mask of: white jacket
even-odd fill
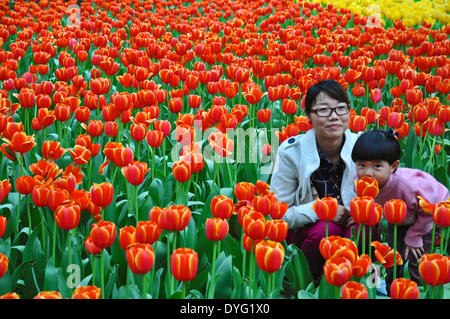
[[[320,167],[320,160],[317,148],[314,128],[305,133],[289,138],[281,144],[278,150],[270,185],[271,189],[277,197],[278,201],[284,201],[289,207],[283,218],[289,225],[289,229],[296,229],[319,220],[317,216],[311,207],[314,202],[310,180],[312,173]],[[355,165],[351,158],[352,149],[359,134],[356,134],[347,129],[345,132],[345,141],[341,151],[340,155],[345,164],[345,168],[343,174],[341,188],[341,195],[342,201],[345,207],[349,208],[349,203],[356,195],[354,188],[354,182],[356,174],[356,170]]]

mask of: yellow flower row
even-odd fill
[[[428,23],[433,24],[437,21],[444,25],[450,23],[450,15],[446,13],[450,11],[450,1],[444,0],[425,0],[421,1],[407,0],[321,0],[312,0],[312,1],[321,3],[323,5],[334,4],[332,5],[338,8],[346,8],[359,15],[370,16],[378,18],[385,17],[390,20],[402,20],[405,25],[409,27],[420,24],[424,21]]]

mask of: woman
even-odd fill
[[[317,197],[322,198],[328,196],[337,198],[339,204],[336,216],[328,225],[328,236],[337,235],[350,238],[353,221],[348,210],[350,201],[357,195],[354,191],[355,171],[355,165],[351,157],[353,146],[358,136],[348,129],[350,104],[345,89],[337,82],[333,80],[324,80],[310,87],[305,98],[305,112],[313,128],[304,134],[292,137],[282,143],[279,148],[271,181],[271,189],[280,201],[284,201],[289,207],[283,219],[290,225],[286,240],[288,244],[294,243],[302,250],[308,261],[312,275],[317,283],[323,272],[324,260],[319,251],[320,240],[325,237],[325,221],[320,221],[311,207]]]

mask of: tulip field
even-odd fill
[[[312,129],[304,111],[304,96],[311,85],[323,79],[334,79],[346,87],[351,103],[349,130],[359,132],[374,128],[391,129],[398,135],[403,154],[400,166],[423,169],[449,188],[450,54],[449,2],[442,0],[354,1],[234,0],[184,1],[172,0],[0,1],[0,299],[342,299],[450,299],[450,260],[448,251],[450,216],[450,202],[433,203],[422,197],[419,205],[432,216],[436,235],[431,251],[418,261],[422,284],[411,281],[408,272],[394,281],[390,295],[376,293],[389,267],[405,264],[395,247],[387,245],[386,228],[392,222],[391,208],[373,204],[379,188],[370,179],[355,181],[357,195],[351,205],[371,205],[372,219],[359,221],[361,226],[383,225],[381,240],[372,242],[369,251],[358,251],[355,242],[359,233],[351,238],[324,237],[319,250],[326,261],[320,283],[314,284],[305,255],[296,246],[285,243],[288,225],[282,218],[288,208],[270,189],[270,180],[278,147],[284,140]],[[314,207],[318,215],[324,201],[317,201]]]

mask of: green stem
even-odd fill
[[[68,245],[69,257],[68,255],[69,259],[69,265],[73,264],[72,263],[72,257],[71,246],[72,230],[70,230],[68,234]]]
[[[211,281],[210,286],[209,297],[210,299],[214,299],[215,283],[215,273],[217,254],[217,242],[214,242],[213,247],[212,267],[211,270]]]
[[[369,244],[368,248],[369,252],[368,253],[370,259],[371,257],[371,250],[372,234],[372,228],[373,227],[369,226]]]
[[[445,238],[445,243],[444,250],[443,254],[442,252],[443,256],[445,251],[445,254],[447,254],[447,251],[449,239],[449,227],[446,227],[445,230],[446,235]]]
[[[130,273],[131,271],[129,267],[127,267],[126,282],[126,299],[129,299],[129,283]]]
[[[105,299],[105,291],[104,274],[104,248],[101,253],[101,293],[102,299]]]
[[[356,241],[356,245],[358,246],[360,234],[361,228],[361,224],[358,224],[358,228]]]
[[[446,235],[446,230],[447,229],[443,228],[441,230],[440,250],[440,254],[444,255],[444,243]]]
[[[30,209],[30,202],[29,204],[30,199],[28,195],[26,198],[27,211],[28,219],[29,232],[30,231],[32,230],[32,228],[31,216]]]
[[[327,239],[328,235],[328,221],[326,221],[325,224],[325,236]]]
[[[96,285],[96,275],[95,277],[96,273],[96,256],[94,255],[92,255],[93,262],[92,273],[92,281],[93,285]]]
[[[266,299],[271,299],[272,297],[272,285],[271,287],[273,273],[271,274],[272,273],[267,273],[267,288]]]
[[[142,299],[147,299],[146,296],[147,293],[146,292],[147,289],[146,284],[146,274],[142,274]]]
[[[362,224],[362,254],[365,254],[365,243],[366,245],[365,240],[365,224]]]
[[[138,207],[138,185],[135,185],[134,187],[135,193],[134,191],[135,202],[136,218],[136,223],[137,223],[139,219],[137,218],[139,218]]]
[[[41,237],[43,249],[43,251],[46,251],[45,233],[45,221],[43,209],[41,206],[39,210],[40,211],[41,223]]]
[[[55,219],[54,223],[53,232],[53,239],[52,246],[53,244],[52,251],[52,257],[53,265],[56,266],[55,258],[56,252],[56,240],[57,224]]]

